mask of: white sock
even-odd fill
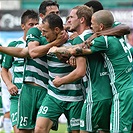
[[[3,126],[5,133],[11,133],[12,129],[11,120],[8,118],[4,118]]]

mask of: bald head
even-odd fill
[[[114,18],[111,12],[107,10],[101,10],[99,11],[98,11],[93,14],[93,18],[95,18],[95,19],[98,24],[102,23],[104,26],[104,28],[108,28],[112,27],[112,26],[114,22]]]

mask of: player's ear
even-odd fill
[[[45,16],[45,14],[44,16],[41,12],[39,15],[39,17],[43,20]]]
[[[99,28],[101,32],[104,28],[104,26],[101,22],[99,26],[101,26]]]
[[[82,18],[81,16],[80,21],[82,24],[85,20],[85,18],[83,17]]]
[[[60,31],[59,27],[55,27],[54,31],[57,33],[59,33],[61,30]]]
[[[22,24],[21,25],[22,30],[25,30],[25,26],[26,25]]]

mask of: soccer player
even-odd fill
[[[83,103],[83,95],[81,82],[82,77],[85,75],[86,69],[86,62],[85,58],[81,57],[76,58],[77,63],[77,67],[75,68],[74,68],[68,64],[61,62],[57,57],[52,55],[48,55],[47,58],[48,67],[49,75],[48,93],[45,98],[38,113],[37,118],[35,133],[49,133],[49,132],[51,128],[57,130],[58,119],[61,114],[64,113],[68,121],[69,128],[71,129],[72,133],[78,133],[80,129],[80,116],[81,110]],[[60,32],[63,30],[63,24],[62,20],[58,15],[54,14],[48,14],[43,20],[42,29],[42,33],[46,38],[49,43],[55,40]],[[65,83],[64,81],[59,84],[54,86],[52,82],[54,79],[58,78],[60,77],[64,78]],[[68,46],[72,44],[69,41],[65,43],[64,42],[63,46]],[[70,75],[71,79],[67,77]],[[54,107],[53,109],[53,105],[54,103]]]
[[[4,58],[2,65],[2,77],[7,87],[9,92],[10,92],[11,97],[10,98],[11,103],[10,108],[10,114],[13,128],[15,133],[19,132],[16,126],[17,125],[18,103],[19,96],[21,89],[23,81],[24,63],[24,58],[18,58],[7,55],[5,55]],[[21,27],[24,32],[23,36],[16,41],[11,42],[8,46],[9,47],[16,47],[25,48],[26,44],[26,35],[28,30],[32,27],[38,24],[39,22],[39,18],[38,13],[32,10],[27,10],[22,14],[21,19]],[[8,73],[10,68],[12,68],[12,80],[10,77]]]

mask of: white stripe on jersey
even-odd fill
[[[48,94],[59,100],[64,101],[70,101],[68,102],[72,101],[70,102],[81,101],[83,98],[83,96],[76,96],[78,97],[72,96],[64,96],[55,94],[54,92],[48,89]]]

